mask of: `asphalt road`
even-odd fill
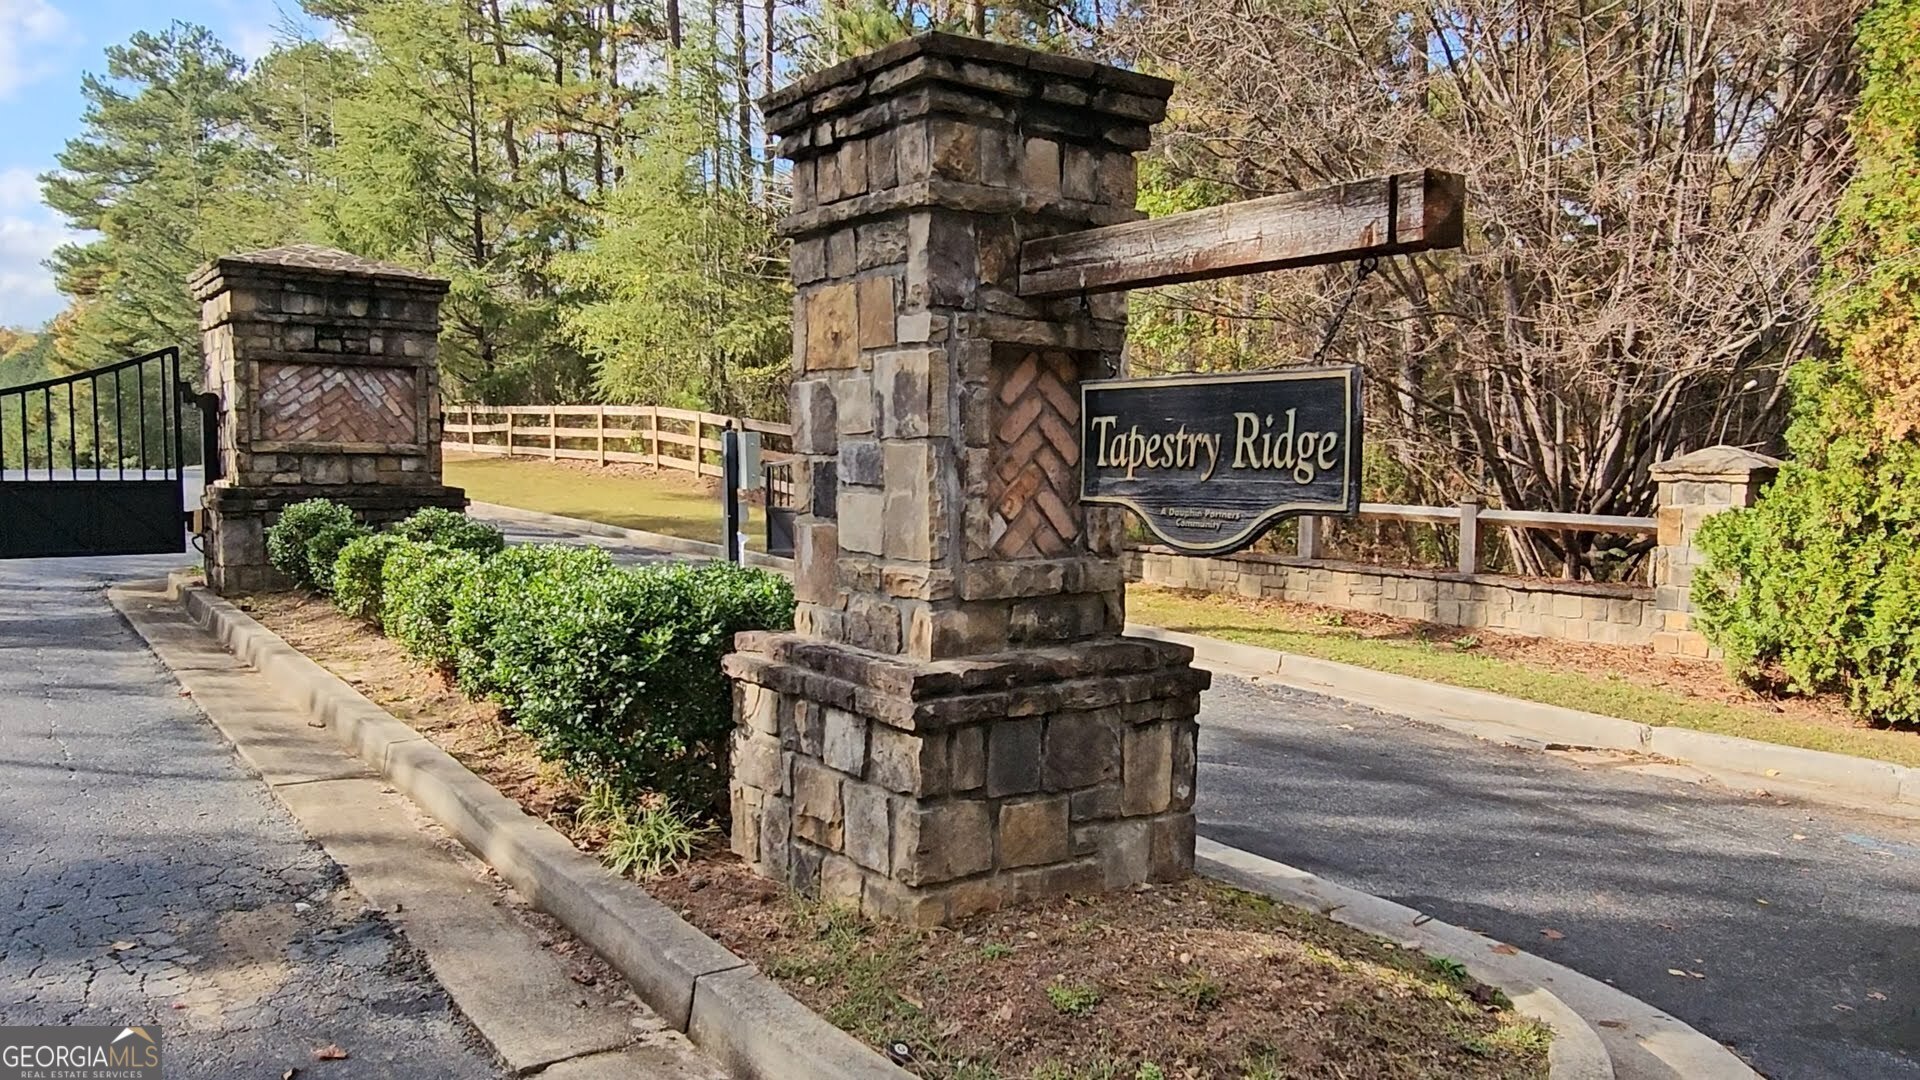
[[[1492,935],[1617,986],[1729,1045],[1765,1075],[1776,1078],[1920,1078],[1920,825],[1779,801],[1668,775],[1685,771],[1506,748],[1299,691],[1218,677],[1203,701],[1198,815],[1202,834]]]
[[[0,563],[0,1024],[159,1024],[170,1078],[280,1077],[297,1068],[302,1078],[492,1078],[504,1075],[419,960],[377,914],[366,909],[341,872],[253,778],[102,596],[108,579],[161,576],[188,556]],[[347,1052],[346,1060],[315,1060],[314,1051],[332,1045]]]

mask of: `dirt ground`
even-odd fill
[[[1096,897],[1063,899],[979,917],[952,929],[922,930],[873,922],[793,896],[751,872],[714,841],[679,871],[647,881],[645,887],[707,933],[758,964],[801,1000],[880,1049],[899,1041],[910,1070],[935,1080],[1170,1080],[1299,1078],[1544,1077],[1547,1032],[1507,1010],[1504,999],[1449,964],[1346,929],[1316,915],[1203,880]],[[376,633],[317,598],[279,593],[244,599],[240,605],[289,642],[434,741],[527,809],[592,851],[599,839],[573,819],[583,788],[537,757],[530,740],[502,722],[495,706],[474,702]]]

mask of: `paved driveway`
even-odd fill
[[[1827,809],[1785,805],[1718,786],[1498,746],[1302,692],[1217,676],[1201,712],[1200,830],[1207,836],[1433,913],[1444,920],[1486,932],[1620,987],[1727,1043],[1769,1077],[1920,1078],[1920,826]]]
[[[296,1068],[302,1078],[491,1078],[503,1075],[420,962],[251,776],[102,597],[99,587],[116,578],[161,576],[186,556],[0,563],[0,928],[0,1024],[156,1023],[164,1030],[169,1077],[279,1077]],[[333,1044],[347,1052],[347,1060],[315,1061],[312,1051]]]

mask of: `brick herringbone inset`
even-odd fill
[[[1058,556],[1068,553],[1081,533],[1077,501],[1080,411],[1077,367],[1071,355],[1058,351],[1033,351],[1003,369],[994,397],[995,458],[989,480],[989,499],[993,516],[994,551],[1003,557]]]
[[[260,437],[269,440],[308,443],[415,443],[418,438],[414,373],[411,369],[300,363],[261,363],[259,370]]]

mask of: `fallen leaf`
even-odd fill
[[[1006,1002],[996,1012],[996,1018],[1002,1022],[1011,1020],[1014,1012],[1014,1008],[1012,1002]]]
[[[1679,977],[1687,977],[1687,972],[1681,969],[1675,968],[1670,968],[1666,970],[1670,976]]]
[[[1877,1001],[1884,1001],[1888,1000],[1887,995],[1876,990],[1877,991],[1868,991],[1867,998]]]
[[[1518,953],[1517,948],[1511,945],[1503,943],[1497,943],[1490,947],[1492,952],[1503,955],[1513,955]]]
[[[1770,901],[1762,898],[1755,898],[1756,903],[1763,906],[1770,906]]]
[[[130,950],[137,947],[133,942],[122,940],[116,940],[110,946],[110,951],[117,952]]]
[[[1610,1029],[1623,1029],[1627,1027],[1626,1021],[1614,1019],[1601,1019],[1593,1022],[1598,1026]]]
[[[1179,953],[1178,959],[1180,964],[1185,965],[1190,964],[1192,958],[1190,953],[1186,952]]]
[[[1707,978],[1706,974],[1699,972],[1689,970],[1685,973],[1689,977],[1703,980]]]
[[[281,1080],[294,1080],[298,1071],[297,1068],[288,1068],[283,1074]]]
[[[178,692],[178,696],[185,697],[191,697],[191,690],[182,687]]]
[[[333,1060],[346,1060],[349,1056],[348,1052],[336,1044],[329,1044],[312,1051],[312,1056],[316,1061]]]
[[[900,999],[917,1010],[924,1011],[925,1007],[923,1001],[913,994],[903,990],[897,992]]]
[[[1550,928],[1540,930],[1541,935],[1548,940],[1553,941],[1563,940],[1566,936],[1563,932]]]
[[[1795,833],[1790,836],[1793,841],[1803,841],[1808,838],[1803,834]]]
[[[1851,1012],[1856,1010],[1851,1006],[1841,1003],[1837,1003],[1833,1005],[1833,1009],[1837,1011]]]
[[[1764,775],[1770,778],[1780,776],[1780,770],[1776,768],[1772,768],[1765,770]]]

